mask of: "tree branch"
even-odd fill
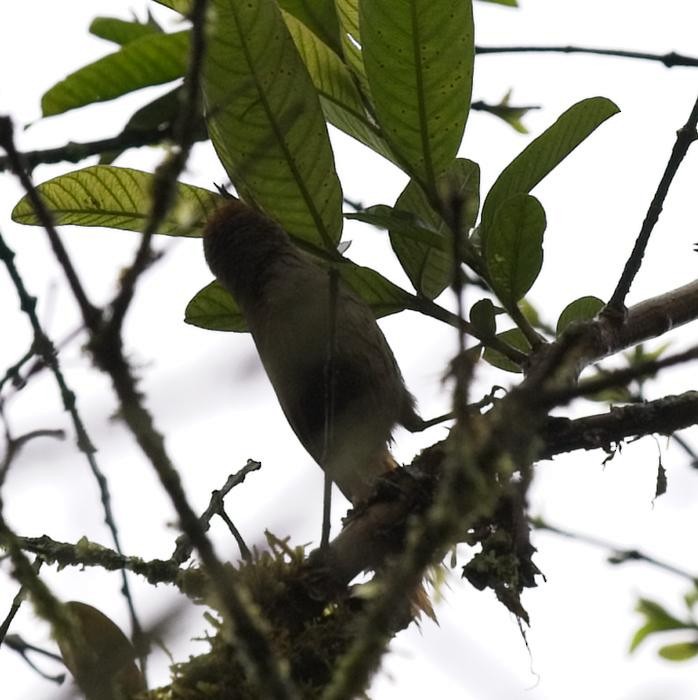
[[[686,124],[678,130],[677,137],[667,164],[655,194],[651,202],[637,239],[616,287],[603,313],[619,316],[625,309],[625,300],[635,277],[640,268],[649,239],[660,215],[671,184],[691,144],[698,139],[698,133],[696,129],[698,122],[698,99],[696,99]]]
[[[673,52],[662,54],[655,54],[642,52],[570,46],[545,46],[496,46],[488,47],[476,46],[475,51],[478,55],[505,53],[564,53],[569,54],[576,53],[657,61],[669,68],[677,66],[683,66],[698,67],[698,58],[689,57]]]
[[[26,170],[31,173],[37,165],[64,162],[77,163],[91,156],[131,148],[160,144],[171,138],[171,131],[169,127],[147,130],[125,130],[116,136],[88,142],[70,142],[59,147],[29,151],[17,154]],[[0,172],[14,169],[11,158],[3,155],[0,159]]]

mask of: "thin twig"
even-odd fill
[[[20,375],[21,368],[36,355],[33,346],[15,363],[6,370],[5,375],[0,380],[0,391],[5,383],[9,381],[16,387],[23,386],[24,382]]]
[[[242,469],[233,474],[229,475],[224,485],[218,490],[213,491],[208,507],[199,518],[199,522],[204,532],[208,531],[210,522],[214,515],[219,514],[225,496],[234,488],[243,483],[248,474],[261,468],[261,463],[250,459]],[[188,560],[192,552],[192,546],[190,541],[184,534],[177,538],[175,549],[172,555],[171,560],[178,565]],[[247,549],[242,541],[241,554],[246,558],[243,548]]]
[[[33,183],[17,150],[14,143],[12,122],[9,117],[3,116],[0,120],[0,144],[5,150],[9,159],[13,173],[17,176],[25,191],[39,221],[47,233],[52,248],[66,276],[72,292],[77,302],[86,325],[92,331],[97,330],[101,319],[101,312],[90,302],[69,256],[54,225],[53,218]]]
[[[651,202],[641,228],[640,232],[617,285],[603,313],[616,316],[625,312],[625,300],[630,290],[633,281],[640,268],[649,239],[661,213],[666,196],[680,165],[690,146],[698,137],[696,126],[698,122],[698,99],[696,99],[686,124],[678,130],[676,140],[666,167],[655,194]]]
[[[107,480],[96,460],[96,449],[92,443],[77,407],[76,395],[69,387],[62,372],[54,346],[43,330],[36,313],[36,298],[31,296],[28,292],[14,262],[14,253],[6,244],[0,232],[0,258],[5,264],[19,297],[22,309],[28,317],[34,334],[33,346],[52,372],[59,388],[64,408],[70,415],[76,434],[76,442],[79,450],[84,454],[92,473],[97,481],[106,523],[117,551],[122,552],[118,530],[111,506],[111,498]],[[142,634],[125,570],[122,574],[122,588],[132,622],[135,639],[140,639]]]
[[[323,433],[324,439],[321,464],[324,470],[323,499],[323,508],[320,547],[325,550],[330,542],[332,490],[332,479],[330,473],[330,466],[334,449],[334,435],[336,375],[335,361],[336,351],[338,288],[338,271],[334,265],[330,265],[327,272],[328,276],[329,332],[326,359],[324,370],[325,389],[324,402],[325,416]]]
[[[698,469],[698,454],[690,444],[684,439],[678,435],[673,435],[672,439],[686,454],[690,459],[690,466],[694,469]]]
[[[662,369],[686,363],[698,359],[698,345],[686,351],[662,358],[645,361],[626,368],[606,372],[601,376],[586,380],[572,387],[546,392],[538,399],[550,407],[563,405],[576,398],[593,395],[604,390],[624,386],[634,380],[654,375]]]
[[[121,150],[163,143],[171,137],[170,127],[160,128],[149,130],[125,130],[116,136],[88,142],[71,142],[59,147],[29,151],[18,154],[27,171],[32,172],[37,165],[58,163],[63,162],[77,163],[91,156]],[[1,156],[0,161],[0,172],[12,169],[12,163],[9,156]]]
[[[65,673],[61,673],[53,675],[48,674],[38,667],[29,657],[28,652],[33,652],[58,662],[65,666],[65,663],[61,656],[26,642],[23,638],[18,635],[7,635],[5,642],[6,647],[18,653],[27,664],[37,673],[43,678],[60,685],[65,681]]]
[[[19,610],[25,598],[25,591],[24,586],[21,586],[14,598],[7,616],[0,626],[0,645],[1,647],[12,622]],[[33,568],[37,576],[43,563],[43,561],[39,556],[34,560]]]
[[[611,49],[602,49],[572,46],[494,46],[490,47],[476,46],[475,53],[479,55],[507,53],[564,53],[569,54],[576,53],[657,61],[669,68],[677,66],[683,66],[698,67],[698,58],[690,57],[673,52],[662,54]]]
[[[64,607],[38,575],[37,571],[21,549],[17,538],[4,519],[2,503],[0,500],[0,546],[9,553],[14,569],[14,576],[21,584],[26,594],[31,596],[35,612],[50,624],[55,636],[70,642],[69,647],[76,649],[84,648],[85,641],[79,627],[74,624],[73,618],[69,615]]]
[[[6,433],[7,442],[5,455],[0,462],[0,487],[4,483],[7,473],[12,462],[25,444],[34,439],[41,437],[49,437],[61,440],[65,438],[65,431],[58,429],[37,429],[26,433],[16,437],[11,436]]]
[[[37,356],[33,348],[30,351],[33,360],[23,375],[17,375],[17,383],[13,380],[14,391],[1,399],[5,404],[20,390],[25,387],[29,379],[48,367],[41,356]],[[81,325],[69,333],[61,340],[55,343],[56,350],[60,351],[85,330],[84,325]]]
[[[227,514],[224,507],[223,501],[221,499],[218,511],[218,515],[224,522],[235,539],[243,559],[248,562],[252,561],[252,554],[249,548],[246,544],[241,534],[233,522]]]
[[[613,552],[609,559],[610,563],[619,564],[629,561],[643,561],[668,572],[687,579],[698,586],[698,577],[669,563],[659,560],[636,549],[625,549],[619,548],[607,540],[590,535],[570,531],[550,524],[540,517],[533,517],[529,519],[531,526],[538,530],[550,532],[558,535]]]

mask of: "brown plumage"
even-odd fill
[[[330,453],[326,456],[325,415],[327,403],[327,366],[330,343],[330,279],[327,269],[293,244],[289,236],[276,223],[237,200],[232,200],[217,211],[207,224],[204,237],[204,251],[209,267],[219,281],[236,299],[246,320],[263,364],[290,425],[307,451],[328,473],[349,500],[354,504],[367,497],[377,476],[396,465],[387,447],[396,424],[414,427],[421,422],[392,352],[369,307],[340,278],[337,283],[333,363],[334,371],[334,416]]]

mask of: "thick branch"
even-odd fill
[[[676,431],[688,428],[698,424],[698,391],[690,391],[682,394],[663,397],[654,401],[611,408],[607,413],[597,414],[573,420],[561,419],[551,419],[543,433],[544,446],[539,455],[539,459],[551,459],[554,455],[581,449],[587,450],[599,448],[606,449],[626,439],[653,434],[670,435]]]

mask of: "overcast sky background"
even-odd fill
[[[372,693],[377,700],[418,697],[435,693],[444,698],[530,700],[695,698],[696,662],[675,665],[658,659],[651,639],[631,658],[626,650],[640,619],[633,609],[638,594],[678,607],[686,582],[641,563],[610,568],[603,551],[540,533],[536,561],[549,580],[523,596],[532,621],[525,647],[514,618],[487,593],[459,581],[456,568],[438,610],[440,628],[428,622],[399,636]],[[483,194],[504,166],[567,107],[586,97],[603,94],[622,109],[534,191],[547,210],[546,265],[530,296],[548,322],[554,322],[567,303],[584,294],[609,297],[667,160],[677,129],[685,122],[698,90],[698,68],[665,68],[659,63],[598,57],[530,54],[478,57],[473,98],[496,102],[512,87],[511,103],[543,106],[525,118],[532,134],[523,137],[489,115],[472,113],[460,154],[481,163]],[[184,305],[210,278],[197,240],[157,240],[167,257],[143,279],[127,322],[126,345],[143,378],[143,388],[197,512],[204,509],[211,491],[253,456],[264,465],[227,499],[230,514],[250,544],[262,542],[264,527],[297,543],[318,541],[323,477],[292,435],[260,368],[249,336],[207,332],[182,324]],[[644,551],[687,570],[698,572],[695,543],[698,478],[681,452],[649,438],[628,446],[604,468],[602,453],[574,454],[537,467],[530,510],[563,527]],[[26,0],[6,9],[0,25],[0,112],[14,117],[20,148],[30,149],[111,136],[121,128],[132,111],[168,88],[161,87],[40,122],[39,96],[69,72],[113,50],[111,45],[86,34],[91,18],[100,15],[145,17],[145,1],[72,3]],[[698,6],[691,2],[523,0],[519,11],[476,2],[476,38],[480,45],[565,44],[698,55]],[[149,466],[113,414],[117,407],[107,380],[92,370],[77,341],[61,352],[62,363],[110,484],[125,551],[147,558],[169,556],[174,536],[172,510]],[[2,493],[7,520],[20,533],[73,541],[84,535],[111,547],[94,483],[72,440],[31,442],[14,465]],[[696,278],[698,155],[693,150],[679,172],[630,299],[633,303]],[[0,230],[17,254],[17,263],[31,292],[39,296],[39,314],[53,340],[61,340],[80,323],[73,302],[41,230],[14,225],[8,217],[21,192],[12,177],[0,174]],[[425,417],[448,409],[448,392],[439,379],[457,344],[452,329],[407,312],[380,322]],[[62,236],[95,303],[109,300],[119,269],[130,262],[138,238],[130,233],[66,227]],[[392,203],[406,181],[392,166],[333,131],[337,165],[346,197],[366,203]],[[118,576],[93,570],[58,572],[46,566],[42,574],[60,597],[92,603],[127,628]],[[14,435],[38,428],[71,428],[49,375],[36,379],[5,407]],[[24,355],[32,339],[6,275],[0,270],[0,372]],[[344,237],[353,243],[348,255],[407,286],[382,233],[348,221]],[[41,679],[12,652],[0,648],[2,698],[21,700],[58,696],[60,691]],[[166,641],[176,660],[205,649],[204,643],[187,641],[205,632],[201,609],[189,610]],[[209,188],[226,179],[208,144],[196,146],[183,180]],[[154,590],[133,578],[138,607],[147,627],[181,598],[165,587]],[[31,643],[49,646],[48,630],[25,604],[11,629]],[[691,388],[695,369],[680,369],[649,385],[650,398]],[[402,461],[446,434],[442,427],[420,436],[397,433],[396,453]],[[116,164],[150,170],[163,158],[158,150],[129,151]],[[17,589],[5,561],[0,570],[0,619],[4,616]],[[670,479],[667,495],[652,503],[659,450]],[[516,378],[483,368],[474,394],[486,393],[493,383],[512,383]],[[150,683],[166,683],[168,658],[156,649]],[[222,525],[212,529],[222,555],[236,556]],[[75,167],[67,164],[35,169],[37,183]],[[671,334],[676,350],[694,341],[691,326]],[[154,15],[175,29],[176,16],[152,2]],[[579,403],[575,414],[599,412],[598,405]],[[343,512],[339,496],[334,510],[337,521]],[[58,672],[50,662],[38,660],[43,669]]]

